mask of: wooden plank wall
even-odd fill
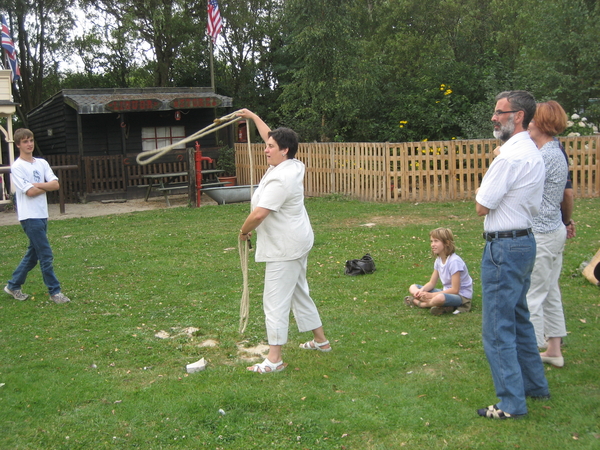
[[[432,141],[403,143],[301,143],[296,157],[306,164],[305,193],[309,196],[340,194],[367,201],[448,201],[472,199],[493,158],[492,152],[499,142],[495,139],[477,140]],[[600,161],[598,157],[600,145],[600,135],[579,137],[560,137],[569,157],[576,197],[590,198],[600,196]],[[250,184],[250,158],[247,144],[236,144],[236,160],[238,184]],[[263,144],[251,144],[254,181],[257,184],[267,167]]]

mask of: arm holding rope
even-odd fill
[[[240,230],[239,239],[243,241],[250,239],[252,235],[252,231],[256,229],[264,220],[269,214],[271,210],[264,208],[260,207],[256,207],[248,216]]]
[[[255,124],[260,135],[265,142],[268,140],[269,136],[268,134],[271,130],[269,126],[257,115],[251,111],[247,109],[242,109],[235,112],[236,115],[245,119],[253,120]]]

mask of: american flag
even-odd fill
[[[12,71],[13,82],[19,81],[20,77],[20,70],[18,64],[16,52],[13,41],[11,37],[10,31],[3,15],[1,17],[1,45],[5,52]]]
[[[218,4],[216,0],[208,0],[207,10],[208,12],[207,33],[212,37],[213,44],[216,43],[217,38],[221,31],[222,27],[222,22]]]

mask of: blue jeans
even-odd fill
[[[26,253],[19,265],[15,270],[10,281],[8,281],[8,288],[12,290],[20,289],[25,282],[28,274],[37,264],[38,260],[39,261],[44,283],[47,286],[50,296],[61,292],[60,284],[54,273],[53,266],[53,254],[47,236],[47,219],[27,219],[20,222],[23,229],[29,239],[29,245]]]
[[[489,363],[497,396],[500,400],[497,407],[510,414],[527,414],[526,396],[545,396],[549,393],[543,365],[538,351],[534,328],[530,321],[526,298],[536,254],[536,243],[532,233],[526,236],[514,238],[497,238],[486,242],[482,258],[481,271],[483,306],[482,334],[484,350]]]

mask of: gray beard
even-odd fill
[[[514,132],[515,128],[514,119],[513,121],[511,117],[511,120],[504,125],[501,125],[500,129],[493,132],[494,137],[504,142],[508,141]]]

